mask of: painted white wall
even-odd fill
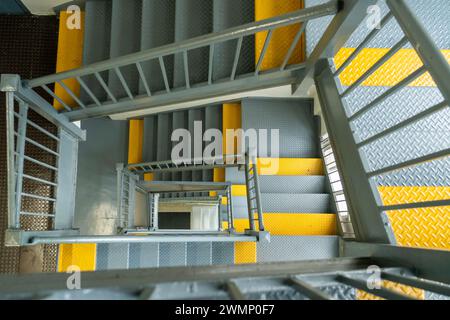
[[[28,9],[32,14],[39,15],[54,15],[55,13],[52,8],[54,8],[65,3],[71,2],[68,0],[22,0],[22,2]]]
[[[218,204],[213,206],[196,206],[192,207],[191,216],[191,230],[212,231],[217,231],[219,227],[218,218],[219,211],[218,208]]]

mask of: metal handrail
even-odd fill
[[[272,18],[246,24],[221,31],[170,44],[153,49],[150,49],[135,53],[91,64],[83,67],[38,78],[28,81],[28,86],[32,88],[67,79],[72,78],[89,75],[137,63],[141,63],[145,61],[196,49],[204,47],[208,47],[215,44],[238,39],[261,32],[275,29],[307,21],[329,15],[337,14],[338,8],[338,1],[334,0],[324,4],[304,9]]]
[[[305,67],[305,63],[289,63],[294,51],[306,29],[307,22],[313,19],[335,14],[339,12],[339,1],[333,0],[325,4],[303,9],[279,16],[238,26],[221,31],[126,55],[91,64],[75,69],[25,81],[24,86],[34,92],[34,88],[40,87],[51,97],[64,107],[58,112],[63,114],[71,121],[77,121],[91,117],[108,116],[138,111],[155,107],[163,106],[167,108],[171,105],[193,100],[199,103],[204,99],[221,96],[288,85],[296,82],[296,72]],[[274,31],[284,27],[297,25],[299,29],[294,38],[288,43],[290,47],[283,58],[283,63],[279,66],[263,71],[263,63],[270,46]],[[267,34],[263,48],[260,53],[254,72],[238,72],[238,66],[242,55],[244,38],[254,36],[258,33]],[[225,75],[219,79],[214,79],[214,53],[216,47],[227,42],[236,42],[233,62],[229,66],[229,75]],[[190,75],[189,56],[195,50],[201,48],[208,50],[210,55],[207,62],[208,72],[206,81],[194,82]],[[179,87],[172,84],[169,78],[165,60],[169,56],[182,56],[183,63],[181,67],[184,71],[185,83]],[[153,92],[149,85],[149,80],[142,64],[151,61],[158,65],[163,79],[164,89]],[[121,70],[124,66],[135,69],[135,75],[144,88],[143,92],[135,92]],[[118,80],[125,95],[119,96],[109,87],[109,83],[101,76],[105,72],[111,72]],[[82,88],[91,101],[82,101],[63,81],[72,80]],[[99,99],[83,78],[88,76],[106,93],[106,97]],[[51,91],[49,87],[54,84],[60,85],[61,90],[73,99],[73,104],[69,103],[56,92]]]

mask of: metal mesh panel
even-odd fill
[[[2,32],[2,40],[0,44],[0,50],[4,58],[0,59],[0,73],[9,73],[18,74],[27,79],[49,74],[55,71],[57,44],[57,31],[58,25],[56,17],[0,16],[0,28]],[[6,150],[4,149],[0,153],[0,234],[0,273],[15,273],[19,271],[20,248],[10,248],[4,247],[4,232],[7,226],[7,200]],[[0,141],[6,141],[5,95],[0,92]],[[53,250],[48,250],[44,255],[43,271],[55,271],[56,256]],[[47,129],[53,130],[50,124],[30,111],[30,119]],[[26,221],[26,225],[31,228],[43,228],[43,222],[32,218],[30,221]],[[48,146],[34,130],[28,127],[29,137],[34,139],[38,142]],[[24,188],[33,188],[30,184]],[[5,149],[5,144],[1,145]]]
[[[47,273],[52,272],[56,272],[57,270],[57,263],[58,249],[58,245],[42,245],[43,255],[43,261],[42,272]]]

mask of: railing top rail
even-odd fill
[[[184,168],[188,169],[192,169],[195,167],[201,170],[203,166],[217,166],[217,167],[225,165],[230,166],[237,166],[240,164],[245,164],[245,157],[241,155],[237,154],[235,155],[227,155],[214,157],[196,158],[181,160],[177,163],[171,160],[130,164],[125,167],[130,171],[135,172],[152,172],[163,171],[169,169],[180,170]]]
[[[221,31],[175,43],[152,49],[147,50],[95,63],[79,68],[46,76],[27,81],[27,85],[32,88],[63,80],[92,74],[108,70],[114,67],[118,68],[124,66],[157,58],[164,56],[208,46],[214,44],[247,36],[263,31],[271,30],[282,27],[319,18],[324,16],[336,14],[339,8],[338,0],[332,0],[325,4],[315,6],[272,18],[246,24]]]

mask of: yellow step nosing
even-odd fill
[[[263,216],[265,228],[271,235],[286,236],[333,236],[337,235],[337,218],[336,214],[326,213],[264,213]],[[244,230],[249,228],[249,223],[247,218],[234,219],[234,227],[239,232],[244,232]],[[226,228],[227,224],[225,221],[224,225]]]
[[[423,65],[422,61],[413,48],[405,48],[399,50],[396,54],[385,63],[366,80],[362,84],[362,86],[392,87],[419,68]],[[356,82],[360,77],[384,55],[391,49],[387,48],[364,48],[344,71],[339,76],[342,86],[349,86]],[[435,87],[436,85],[434,81],[430,75],[427,73],[412,82],[407,86],[414,87]],[[342,48],[336,55],[334,59],[337,68],[339,68],[356,49],[354,48]],[[450,49],[440,50],[450,64]]]

